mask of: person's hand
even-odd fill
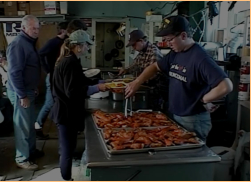
[[[2,67],[6,67],[7,65],[7,61],[5,57],[1,57],[0,60],[0,64]]]
[[[106,89],[107,89],[105,84],[103,83],[99,84],[98,85],[99,91],[106,91]]]
[[[0,62],[1,64],[3,60],[4,61],[5,60],[6,62],[6,58],[4,57],[0,57]]]
[[[141,84],[136,80],[135,81],[128,83],[125,90],[125,98],[128,98],[134,95],[137,90],[139,89]]]
[[[20,103],[22,107],[27,108],[30,106],[30,101],[27,96],[26,98],[20,99]]]
[[[212,113],[219,108],[219,105],[215,105],[211,103],[207,103],[203,105],[208,112]]]
[[[123,67],[121,70],[120,68],[118,75],[121,75],[126,73],[126,71]]]

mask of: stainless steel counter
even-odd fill
[[[126,167],[132,171],[128,172],[128,175],[132,173],[134,168],[139,168],[141,165],[140,170],[144,169],[146,175],[149,170],[154,168],[156,169],[160,167],[159,171],[165,168],[169,170],[168,175],[168,180],[182,180],[187,179],[196,180],[212,180],[214,163],[221,160],[219,156],[215,154],[206,146],[200,148],[192,149],[169,151],[162,151],[154,153],[122,154],[124,155],[110,155],[103,149],[100,141],[98,135],[98,133],[95,127],[90,114],[87,115],[85,133],[86,137],[86,157],[87,167],[91,168],[92,174],[92,179],[99,180],[119,180],[120,176],[115,177],[108,176],[109,168],[111,173],[122,168]],[[123,107],[122,102],[116,102],[106,99],[102,100],[87,100],[87,108],[92,109],[101,109],[107,112],[121,112]],[[181,178],[179,174],[174,175],[172,170],[181,172],[190,171],[185,179],[184,176]],[[192,170],[201,170],[205,171],[199,175],[200,177],[196,174],[197,177],[193,177],[194,175]],[[144,176],[137,178],[133,178],[136,180],[146,180],[151,178],[147,178],[143,175]],[[156,174],[155,180],[160,179],[167,179],[166,174],[162,178],[158,178]],[[181,170],[184,166],[186,169]],[[210,174],[204,174],[209,172],[210,169]],[[125,180],[124,177],[120,180]]]

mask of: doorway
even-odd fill
[[[120,24],[120,23],[101,22],[97,22],[96,27],[96,67],[102,67],[109,68],[118,67],[122,67],[122,63],[124,62],[125,58],[125,37],[120,35],[115,31],[119,28]],[[116,46],[116,42],[120,42],[120,46]]]
[[[93,46],[92,55],[92,67],[100,68],[104,68],[115,69],[127,66],[129,65],[129,49],[125,47],[128,41],[128,38],[130,26],[130,22],[128,18],[124,18],[126,19],[93,19],[92,22],[92,33],[94,37],[95,46]],[[124,35],[120,35],[116,30],[120,27],[123,22],[125,25]]]

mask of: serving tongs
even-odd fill
[[[132,116],[132,111],[133,113],[132,108],[132,97],[130,97],[126,99],[125,108],[125,114],[124,112],[126,119],[128,115],[128,111],[128,110],[130,110],[130,114],[129,115]],[[130,106],[130,109],[129,109],[128,108],[128,99],[130,103],[129,102]]]

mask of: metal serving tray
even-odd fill
[[[107,141],[104,137],[104,130],[106,129],[102,129],[98,131],[100,142],[101,140],[102,146],[107,153],[116,155],[117,154],[123,154],[138,153],[147,152],[151,154],[157,151],[175,150],[182,149],[186,149],[197,148],[201,147],[205,144],[202,140],[197,137],[195,138],[197,139],[199,143],[197,144],[184,144],[171,146],[161,147],[148,148],[138,149],[131,149],[117,150],[113,150],[111,146],[108,143],[108,139]],[[160,128],[164,128],[167,126],[164,126],[160,127],[143,127],[140,129],[154,130],[152,129]],[[135,130],[132,128],[115,128],[111,130],[124,130],[122,129],[129,130]],[[182,128],[184,131],[188,131],[186,130],[180,126],[178,127]]]
[[[106,129],[104,128],[100,128],[97,124],[98,122],[96,117],[92,114],[92,118],[96,129],[99,130]],[[160,114],[164,114],[163,113],[159,111],[154,111],[145,109],[141,109],[136,111],[135,111],[132,113],[145,112],[156,112]],[[168,120],[175,124],[179,126],[180,125],[176,123],[178,122],[175,122],[172,120],[167,116],[166,116]],[[151,127],[152,128],[156,128],[161,127],[163,126],[151,126]],[[132,127],[123,127],[119,129],[131,128]],[[148,127],[142,127],[145,128],[150,128]],[[141,126],[140,128],[142,128]]]

